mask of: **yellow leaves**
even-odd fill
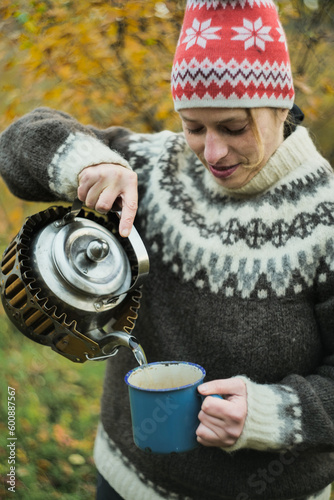
[[[313,122],[319,118],[321,107],[322,109],[322,100],[319,96],[310,94],[312,95],[309,95],[303,106],[304,113],[306,114],[307,118],[310,122]]]
[[[311,87],[302,79],[295,78],[294,83],[295,88],[297,88],[302,92],[307,95],[313,94],[312,93],[313,91]]]
[[[40,471],[46,472],[52,467],[52,463],[49,460],[41,458],[37,460],[36,463],[37,466]]]
[[[23,465],[27,464],[29,461],[28,457],[25,451],[25,450],[18,446],[16,449],[17,458],[19,463]]]
[[[295,4],[289,0],[280,0],[279,2],[278,0],[279,13],[281,21],[284,23],[290,18],[297,19],[299,18],[299,14]]]
[[[55,424],[53,428],[53,435],[56,441],[60,446],[73,447],[73,445],[75,441],[70,435],[68,431],[59,424]]]
[[[17,69],[22,74],[27,90],[23,98],[24,102],[38,101],[47,105],[67,110],[79,119],[102,126],[111,124],[111,120],[115,116],[116,123],[139,127],[141,123],[141,110],[145,109],[146,119],[145,130],[157,129],[154,121],[149,125],[147,116],[154,116],[156,107],[170,99],[169,82],[167,78],[160,83],[159,74],[164,73],[166,67],[170,67],[178,34],[175,23],[183,14],[183,10],[173,2],[173,17],[167,3],[154,0],[131,0],[107,3],[103,1],[57,2],[36,2],[27,4],[22,0],[18,0],[15,9],[6,3],[6,11],[14,14],[20,33],[16,44]],[[148,88],[158,82],[157,103],[150,103],[147,98]],[[19,106],[15,100],[4,121],[13,119]],[[162,108],[159,117],[167,116]],[[169,33],[165,41],[164,33]],[[127,120],[122,124],[122,117]]]
[[[64,7],[63,7],[55,5],[53,7],[47,10],[47,14],[49,18],[53,18],[53,19],[57,20],[57,22],[65,22],[68,15],[68,10]]]
[[[103,20],[104,30],[104,34],[108,39],[110,44],[114,42],[118,31],[117,24],[114,22],[109,22],[111,21],[106,22],[106,20]],[[100,27],[103,29],[103,26]]]
[[[50,102],[58,102],[63,98],[64,89],[59,85],[54,85],[50,90],[46,90],[44,94],[46,100]]]
[[[37,440],[41,443],[45,443],[49,441],[50,437],[50,435],[47,429],[48,428],[41,426],[43,427],[40,427],[36,436]]]
[[[24,216],[23,207],[22,209],[23,202],[19,202],[12,206],[6,203],[6,198],[5,189],[1,187],[1,185],[4,182],[0,179],[1,198],[0,199],[0,235],[9,234],[13,237],[20,227],[21,227]],[[13,110],[9,111],[14,114]]]
[[[85,459],[82,455],[75,453],[77,454],[71,454],[68,459],[71,464],[74,465],[82,465],[86,463]]]
[[[68,80],[70,79],[72,74],[71,67],[69,64],[61,64],[63,65],[58,65],[56,69],[57,74],[61,79]]]
[[[20,427],[23,432],[27,434],[30,434],[32,430],[32,425],[30,421],[26,418],[25,417],[21,417],[20,420]],[[23,463],[23,458],[22,461]]]
[[[165,104],[161,106],[156,114],[156,118],[159,120],[165,121],[170,115],[172,112],[172,106],[167,103],[163,103]]]
[[[334,86],[333,81],[328,78],[325,78],[323,82],[323,88],[326,94],[334,95]]]
[[[69,462],[68,461],[62,460],[60,462],[59,460],[59,465],[62,471],[66,478],[70,478],[72,476],[73,478],[73,469]]]
[[[43,53],[36,45],[32,45],[29,49],[29,52],[26,61],[27,68],[28,68],[32,71],[36,70],[41,67],[42,64],[44,60]]]
[[[38,31],[38,27],[31,21],[26,21],[28,22],[24,23],[25,29],[29,32],[33,33],[37,33]]]

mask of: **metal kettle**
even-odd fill
[[[76,200],[70,208],[55,206],[27,218],[21,229],[3,254],[0,274],[1,298],[6,313],[17,329],[33,341],[50,347],[55,351],[75,362],[106,359],[116,354],[121,345],[132,350],[139,364],[143,364],[145,355],[135,337],[131,334],[136,322],[141,296],[140,286],[149,272],[149,261],[146,249],[134,226],[128,238],[121,238],[118,233],[119,212],[111,212],[106,216],[98,216],[95,212],[83,210],[81,201]]]

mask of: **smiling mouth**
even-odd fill
[[[225,167],[221,166],[214,166],[208,163],[208,167],[213,176],[219,178],[226,178],[230,176],[236,171],[240,164]]]

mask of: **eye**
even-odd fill
[[[246,131],[247,125],[247,124],[241,128],[237,129],[230,129],[226,128],[225,130],[228,134],[233,135],[240,135],[244,132]]]
[[[195,129],[190,129],[188,128],[186,129],[188,134],[198,134],[202,133],[204,129],[202,128],[204,127],[200,127]]]

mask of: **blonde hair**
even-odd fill
[[[256,170],[262,162],[264,158],[265,151],[264,150],[264,146],[261,133],[258,127],[254,113],[256,108],[245,108],[246,113],[249,120],[251,130],[257,143],[259,150],[259,156],[257,160],[254,164],[249,165],[244,168],[251,170]],[[293,125],[294,122],[289,111],[285,123],[289,126]],[[280,108],[269,108],[275,115],[277,117]]]
[[[248,165],[246,168],[250,170],[257,169],[263,160],[264,156],[264,146],[262,138],[262,136],[257,125],[256,120],[254,116],[254,109],[252,108],[246,108],[247,117],[248,117],[251,129],[258,146],[259,150],[259,157],[255,164]]]

